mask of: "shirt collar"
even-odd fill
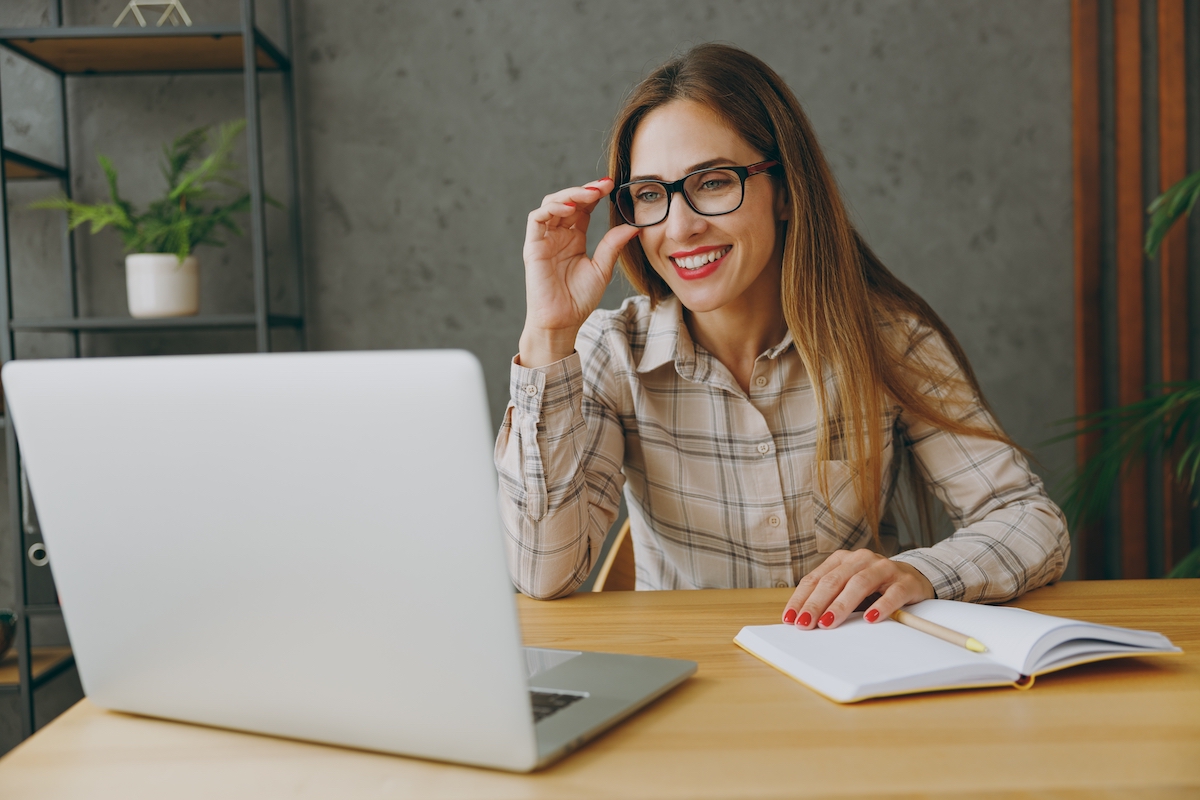
[[[765,354],[768,359],[774,359],[786,352],[794,343],[792,332],[789,328],[786,332],[784,337],[779,344],[767,350]]]
[[[646,373],[671,362],[695,360],[694,346],[683,320],[681,304],[676,296],[671,295],[658,303],[652,312],[648,326],[646,344],[637,368],[638,373]]]
[[[696,380],[697,356],[695,346],[683,318],[683,308],[677,297],[672,295],[658,303],[652,312],[648,326],[646,344],[637,367],[637,373],[646,373],[673,362],[679,375],[687,379]],[[789,329],[780,343],[764,352],[768,359],[774,359],[786,352],[795,342]]]

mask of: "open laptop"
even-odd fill
[[[697,668],[692,661],[522,648],[514,594],[507,572],[482,371],[474,356],[459,350],[87,359],[9,362],[2,376],[85,692],[94,703],[108,709],[379,751],[519,771],[535,770],[572,750],[683,681]]]

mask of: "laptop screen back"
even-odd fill
[[[85,690],[95,704],[118,710],[370,749],[517,769],[533,764],[536,754],[513,591],[507,578],[482,371],[473,356],[457,350],[23,361],[5,365],[3,379]]]

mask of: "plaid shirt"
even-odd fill
[[[646,297],[628,299],[618,311],[597,310],[579,332],[575,355],[540,369],[511,366],[511,399],[497,440],[495,455],[511,572],[518,589],[537,598],[561,597],[575,590],[589,575],[618,511],[622,486],[628,502],[639,589],[791,587],[835,550],[870,547],[872,538],[846,461],[827,461],[827,496],[816,478],[817,411],[812,384],[789,335],[757,358],[747,396],[721,362],[691,340],[676,298],[668,298],[652,312]],[[893,406],[885,416],[884,508],[893,496],[900,462],[898,445],[911,449],[916,467],[949,514],[957,532],[935,545],[892,555],[923,572],[940,598],[985,602],[1004,601],[1061,577],[1071,547],[1064,518],[1020,453],[997,441],[957,435],[931,427]],[[959,372],[940,336],[915,323],[888,327],[909,339],[907,357],[938,363],[951,375]],[[950,398],[956,418],[996,425],[978,401]],[[896,542],[885,516],[880,535],[886,547]],[[922,388],[928,394],[943,396],[944,382]]]

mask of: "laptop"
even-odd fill
[[[569,752],[684,681],[696,668],[694,661],[522,648],[514,591],[508,577],[482,369],[471,353],[443,350],[10,361],[2,376],[84,690],[92,702],[107,709],[362,749],[518,771],[536,770]]]

